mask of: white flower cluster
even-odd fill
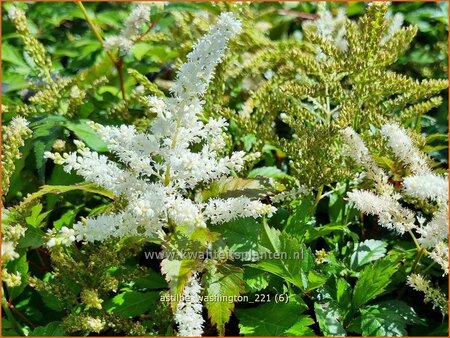
[[[191,336],[198,337],[202,335],[203,331],[204,320],[202,314],[201,292],[202,288],[200,284],[198,275],[195,272],[189,279],[186,284],[179,302],[178,302],[175,314],[175,320],[178,326],[178,335],[185,337]]]
[[[404,129],[397,124],[386,124],[381,129],[381,134],[383,138],[387,140],[388,144],[400,161],[406,166],[408,166],[412,173],[419,175],[429,173],[430,171],[426,158],[414,145],[412,141]]]
[[[425,278],[419,274],[412,274],[407,277],[407,284],[415,290],[424,293],[424,302],[427,303],[431,302],[433,309],[438,308],[444,315],[448,313],[448,302],[447,298],[444,293],[440,290],[432,286],[430,281]]]
[[[18,271],[14,274],[8,272],[6,265],[10,262],[20,257],[16,250],[17,245],[20,239],[25,235],[26,229],[19,224],[12,224],[8,217],[9,211],[6,209],[2,209],[2,238],[1,249],[2,271],[2,280],[10,287],[18,286],[21,282],[21,275]]]
[[[381,129],[381,134],[393,151],[395,156],[414,174],[404,178],[402,192],[396,192],[393,186],[388,183],[386,174],[377,166],[360,137],[350,128],[345,129],[342,133],[344,139],[351,149],[351,157],[366,169],[367,177],[374,181],[378,194],[364,190],[355,190],[347,194],[348,198],[361,212],[378,216],[379,222],[382,226],[402,234],[406,231],[415,231],[422,236],[417,240],[424,249],[432,249],[429,256],[444,269],[444,274],[448,274],[448,177],[435,174],[428,165],[426,157],[416,148],[405,130],[399,124],[386,124]],[[427,224],[426,218],[417,215],[411,210],[402,206],[400,200],[406,196],[413,197],[423,200],[435,202],[438,208]]]
[[[150,12],[150,8],[149,4],[143,3],[139,3],[132,11],[126,20],[124,24],[124,28],[119,36],[111,36],[105,39],[104,44],[105,49],[110,50],[115,50],[120,49],[121,52],[125,54],[130,51],[134,44],[134,39],[140,32],[141,27],[145,24],[149,22]]]
[[[171,98],[164,99],[153,97],[148,99],[156,116],[149,133],[140,133],[132,126],[115,127],[96,125],[99,134],[121,163],[115,163],[105,156],[90,150],[81,143],[77,141],[78,151],[61,155],[57,153],[46,153],[46,156],[63,165],[66,171],[75,171],[85,179],[109,190],[127,201],[126,207],[119,213],[101,215],[95,218],[88,218],[74,225],[73,230],[67,230],[49,241],[48,245],[65,244],[74,239],[88,242],[101,241],[111,237],[138,236],[154,237],[161,233],[161,228],[169,223],[180,225],[188,225],[190,229],[197,227],[205,227],[207,223],[221,223],[240,217],[258,217],[273,212],[275,208],[245,197],[230,198],[225,200],[213,199],[203,201],[192,198],[192,190],[200,185],[204,186],[214,180],[229,176],[231,172],[242,170],[244,163],[244,152],[237,152],[228,157],[220,157],[216,149],[224,143],[223,127],[227,126],[224,119],[210,119],[206,124],[201,122],[197,115],[202,113],[203,105],[202,97],[214,73],[214,68],[220,60],[226,49],[228,40],[240,31],[240,23],[229,13],[223,13],[216,24],[205,37],[200,40],[187,58],[187,63],[181,67]],[[198,151],[191,150],[193,145],[197,145]]]

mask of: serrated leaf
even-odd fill
[[[387,259],[381,259],[383,260],[378,260],[373,264],[366,266],[360,274],[355,286],[353,295],[352,304],[353,309],[356,310],[366,303],[382,293],[391,281],[391,277],[397,270],[398,266],[396,262],[393,262]]]
[[[409,324],[423,324],[423,321],[420,320],[413,308],[402,301],[398,300],[391,300],[372,305],[361,309],[361,327],[363,336],[404,336],[409,335],[405,328]]]
[[[45,235],[45,234],[41,229],[32,227],[28,227],[30,228],[27,228],[24,236],[19,240],[17,248],[27,248],[34,249],[42,246],[45,242],[43,239]]]
[[[225,265],[209,271],[204,277],[205,285],[205,289],[207,297],[204,304],[208,311],[208,314],[212,324],[217,326],[217,329],[220,336],[223,336],[225,332],[225,324],[228,322],[235,305],[233,302],[228,300],[238,296],[244,291],[244,286],[242,270],[236,267],[229,265]]]
[[[325,335],[342,335],[344,331],[343,327],[343,323],[351,309],[352,293],[352,289],[349,283],[342,278],[332,276],[318,291],[320,298],[320,303],[314,307],[318,307],[316,310],[316,315],[321,316],[319,323]],[[329,315],[323,312],[327,308],[329,308],[331,313]]]
[[[288,303],[278,302],[272,301],[254,308],[240,309],[236,309],[235,313],[239,320],[240,335],[251,336],[281,336],[300,335],[315,336],[314,332],[308,327],[315,322],[307,315],[300,314],[305,310],[305,305],[291,297]]]
[[[109,313],[113,313],[123,317],[132,317],[144,314],[149,310],[154,307],[154,305],[159,298],[159,292],[144,292],[146,293],[131,291],[126,291],[105,302],[104,308]]]
[[[29,335],[32,336],[65,336],[66,334],[62,327],[62,322],[58,321],[53,321],[55,322],[51,322],[45,326],[40,326],[35,328]]]
[[[332,302],[327,302],[321,303],[315,302],[314,306],[316,317],[322,332],[325,336],[345,336],[346,332],[341,323],[339,319],[339,309],[336,303]]]
[[[229,249],[233,252],[239,253],[238,257],[245,261],[253,261],[256,259],[258,252],[258,242],[261,230],[261,223],[252,218],[243,218],[215,226],[210,226],[211,229],[220,233]]]
[[[354,270],[370,262],[381,258],[385,256],[386,251],[387,243],[383,241],[377,240],[369,239],[362,242],[358,243],[353,252],[350,259],[350,267]]]
[[[299,242],[299,240],[290,236],[289,234],[281,232],[264,224],[260,243],[262,256],[267,258],[263,258],[255,264],[251,266],[274,274],[282,278],[298,287],[304,291],[309,289],[309,273],[315,265],[314,258],[309,248]],[[314,283],[316,288],[321,283]]]
[[[48,212],[41,213],[43,207],[40,203],[32,207],[31,211],[31,215],[25,218],[27,224],[31,226],[36,228],[40,226],[43,221],[46,217],[51,211],[52,210],[46,211]]]
[[[314,220],[314,214],[315,210],[313,206],[314,202],[311,198],[307,197],[308,198],[303,199],[300,204],[296,207],[294,211],[289,217],[284,231],[298,238],[302,238],[309,228],[313,227],[315,223]]]

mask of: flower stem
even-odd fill
[[[8,319],[11,323],[18,334],[23,336],[24,334],[22,329],[20,325],[15,319],[12,313],[8,302],[6,299],[6,298],[3,286],[2,287],[2,307]]]
[[[317,206],[320,201],[321,200],[324,186],[323,185],[319,187],[315,200],[314,205],[314,207],[318,207]]]
[[[422,247],[417,253],[414,261],[412,265],[411,271],[414,272],[415,272],[417,266],[419,262],[421,257],[425,251],[424,247],[423,249]]]
[[[124,86],[123,69],[122,64],[123,66],[123,59],[119,57],[118,61],[113,54],[108,50],[106,50],[107,55],[111,60],[117,70],[119,79],[119,84],[122,95],[123,100],[126,101],[126,94]],[[84,6],[81,1],[75,1],[78,6],[95,36],[103,47],[104,43],[99,31],[93,22],[90,18]]]

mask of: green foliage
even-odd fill
[[[363,305],[385,291],[391,280],[392,275],[397,271],[397,265],[389,259],[382,260],[379,260],[372,264],[367,266],[362,270],[354,289],[352,303],[353,310],[359,309]]]
[[[305,304],[294,297],[285,302],[280,303],[272,302],[252,308],[236,310],[236,314],[240,321],[240,333],[247,336],[287,336],[291,335],[300,336],[308,336],[315,333],[308,327],[314,323],[312,319],[307,315],[301,314],[305,309]]]
[[[369,306],[361,310],[362,315],[361,324],[362,334],[365,336],[403,336],[407,334],[406,327],[409,324],[416,324],[421,322],[413,309],[402,301],[394,300],[390,300]]]

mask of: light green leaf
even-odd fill
[[[27,224],[33,227],[38,228],[46,217],[52,210],[46,211],[48,212],[41,213],[43,207],[40,203],[32,207],[31,211],[31,215],[25,218]]]
[[[357,244],[356,248],[352,254],[350,261],[350,265],[353,270],[357,269],[357,268],[370,262],[378,259],[384,257],[386,250],[387,243],[383,241],[377,240],[369,239]]]
[[[332,302],[319,303],[315,302],[314,306],[316,317],[322,332],[326,336],[345,336],[346,332],[339,320],[339,310],[336,303]]]
[[[114,200],[114,195],[109,191],[103,188],[99,187],[92,183],[88,183],[86,184],[77,184],[69,186],[57,185],[45,185],[41,187],[39,191],[29,195],[22,203],[27,203],[39,198],[47,194],[59,194],[79,190],[87,192],[94,193],[107,197]]]
[[[304,291],[309,289],[309,282],[311,276],[312,285],[315,287],[321,286],[322,282],[318,283],[319,274],[309,275],[310,270],[314,269],[315,263],[314,258],[309,248],[308,248],[297,239],[290,236],[289,234],[281,232],[264,224],[264,229],[261,236],[261,253],[268,258],[264,258],[251,266],[274,274],[282,278],[298,287]]]
[[[25,235],[20,239],[18,244],[18,248],[27,248],[34,249],[42,246],[45,242],[43,239],[45,235],[45,234],[41,229],[32,227],[28,227],[26,230]]]
[[[251,336],[282,336],[299,335],[315,336],[314,332],[308,327],[315,323],[309,316],[300,314],[305,310],[306,306],[301,301],[299,302],[292,297],[288,303],[278,302],[272,301],[254,308],[240,309],[236,309],[235,313],[239,320],[240,335]]]
[[[402,301],[396,300],[391,300],[372,305],[361,309],[362,318],[361,322],[362,334],[364,336],[404,336],[409,335],[405,327],[409,324],[419,324],[424,323],[419,318],[413,308]]]
[[[366,303],[382,293],[391,281],[391,277],[397,270],[397,263],[386,259],[378,260],[373,264],[366,266],[360,274],[355,286],[353,295],[352,304],[353,309],[356,310]]]
[[[108,151],[107,145],[93,129],[87,124],[87,120],[80,120],[75,123],[73,122],[67,122],[65,125],[66,127],[75,133],[75,135],[89,147],[95,151],[100,152],[104,152]]]
[[[204,303],[208,311],[209,316],[213,325],[216,325],[220,336],[223,336],[225,332],[225,324],[228,322],[235,305],[231,300],[219,298],[222,297],[238,297],[244,290],[244,283],[242,277],[242,270],[236,267],[230,265],[220,266],[216,269],[209,270],[204,279],[207,298]]]
[[[259,176],[272,178],[276,179],[285,178],[291,177],[289,175],[278,168],[274,167],[260,167],[250,171],[248,175],[248,178],[255,178]]]

